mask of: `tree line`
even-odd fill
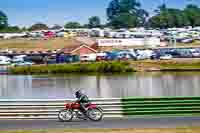
[[[190,26],[200,26],[200,8],[196,5],[189,4],[183,9],[170,8],[165,5],[167,4],[163,4],[158,7],[154,12],[155,12],[153,16],[150,16],[150,15],[146,10],[141,8],[141,3],[136,0],[111,0],[106,9],[107,18],[107,22],[106,24],[102,24],[99,16],[93,16],[88,19],[88,23],[83,25],[82,25],[78,22],[69,22],[64,25],[65,28],[101,28],[108,27],[116,29],[121,28],[145,27],[158,28],[162,29],[163,28],[179,27]],[[28,28],[20,28],[17,26],[9,26],[8,22],[8,18],[6,14],[1,11],[0,12],[0,32],[14,32],[38,30],[47,29],[58,29],[62,27],[58,25],[51,26],[53,27],[49,27],[45,24],[41,23],[37,23]]]
[[[55,25],[51,27],[46,24],[42,23],[39,22],[39,23],[34,24],[31,26],[27,28],[25,27],[21,28],[17,26],[10,26],[8,23],[8,18],[5,13],[4,14],[1,10],[0,13],[0,32],[3,33],[1,32],[7,33],[20,32],[27,31],[42,30],[46,30],[50,29],[54,30],[56,29],[60,29],[63,27],[57,24],[55,24]],[[64,27],[69,29],[72,28],[70,29],[79,28],[101,28],[104,26],[101,23],[101,21],[99,17],[97,16],[94,16],[90,17],[88,21],[90,22],[87,24],[82,25],[78,22],[69,22],[64,25]]]
[[[193,27],[198,26],[200,26],[200,8],[196,5],[187,5],[183,10],[172,8],[167,8],[166,5],[161,5],[156,12],[157,14],[149,19],[149,23],[151,27],[157,27],[161,28],[176,27],[193,26]]]
[[[191,4],[187,5],[184,9],[168,8],[165,3],[161,5],[154,11],[156,15],[150,16],[147,11],[141,8],[141,4],[136,0],[112,0],[109,4],[108,8],[107,9],[107,13],[109,25],[114,28],[130,28],[142,26],[142,27],[161,28],[181,27],[188,26],[200,26],[200,8],[196,5]]]

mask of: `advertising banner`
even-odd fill
[[[160,44],[160,39],[158,38],[135,38],[131,39],[98,39],[98,46],[102,47],[111,46],[146,46],[144,45],[151,46],[159,46]]]

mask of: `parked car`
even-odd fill
[[[79,60],[79,56],[77,55],[68,55],[60,54],[62,55],[57,55],[56,58],[56,63],[67,63],[78,62]]]
[[[137,59],[137,60],[141,60],[150,59],[154,52],[151,50],[137,50],[137,57],[136,55]]]
[[[117,51],[113,52],[107,52],[107,57],[106,55],[105,60],[109,61],[114,60],[127,60],[132,59],[136,60],[136,57],[129,51]]]
[[[96,57],[96,61],[99,61],[106,60],[107,53],[105,52],[100,52],[102,53],[97,53]]]
[[[14,56],[12,60],[12,62],[23,62],[26,56],[27,55],[21,55],[19,56]]]
[[[96,61],[96,56],[97,58],[96,54],[85,54],[80,56],[80,61]]]
[[[181,40],[182,43],[192,43],[194,40],[192,38],[188,38],[188,39]]]
[[[151,59],[153,60],[160,59],[161,54],[159,52],[156,52],[152,53],[152,54],[150,58]]]
[[[133,52],[124,50],[125,51],[119,51],[117,54],[117,59],[120,60],[130,60],[131,59],[136,60],[137,59],[135,54]]]
[[[31,66],[35,64],[32,62],[20,61],[21,62],[16,62],[11,64],[11,66]]]
[[[172,55],[168,54],[160,56],[160,60],[169,60],[173,58]]]
[[[127,60],[132,59],[131,55],[128,53],[122,53],[118,55],[117,58],[119,60]]]
[[[0,65],[7,65],[11,64],[11,59],[5,56],[0,56]]]
[[[200,52],[196,49],[190,49],[190,51],[192,55],[192,57],[200,57]]]
[[[195,57],[200,57],[200,53],[197,51],[193,52],[192,51],[192,56]]]

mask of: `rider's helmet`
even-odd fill
[[[76,91],[75,94],[76,98],[80,98],[82,94],[82,91],[80,90]]]

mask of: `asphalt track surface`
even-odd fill
[[[100,122],[96,122],[80,120],[76,120],[71,122],[60,122],[57,120],[0,120],[0,130],[13,129],[34,129],[61,128],[173,128],[177,127],[194,126],[200,126],[200,117],[170,117],[164,117],[160,118],[133,118],[113,119],[105,119]]]

